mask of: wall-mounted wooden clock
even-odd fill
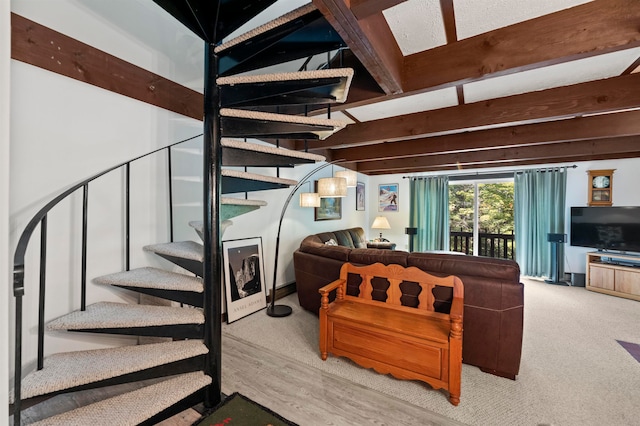
[[[612,206],[612,192],[613,174],[615,169],[608,170],[588,170],[589,179],[589,183],[588,206]]]

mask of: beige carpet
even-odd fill
[[[318,334],[317,317],[299,307],[296,293],[281,301],[294,309],[293,315],[285,318],[270,318],[262,311],[230,324],[223,325],[223,333],[247,340],[305,364],[402,399],[421,407],[471,425],[638,425],[640,420],[640,364],[616,340],[640,344],[640,302],[594,293],[580,287],[555,286],[532,280],[523,280],[525,284],[525,324],[521,372],[515,382],[483,373],[476,367],[463,365],[461,404],[457,408],[448,403],[445,393],[432,390],[422,383],[402,381],[361,368],[347,360],[331,357],[323,363],[318,354]]]

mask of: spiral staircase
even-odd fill
[[[204,141],[203,154],[205,194],[205,214],[190,223],[202,241],[181,241],[150,245],[144,248],[180,267],[178,272],[151,267],[129,269],[93,279],[93,285],[112,286],[171,302],[162,305],[98,302],[46,323],[47,331],[101,333],[151,337],[151,343],[105,349],[59,353],[45,357],[41,366],[21,379],[21,356],[17,355],[15,388],[9,397],[15,425],[21,424],[21,410],[59,394],[151,379],[152,385],[42,420],[36,424],[154,424],[199,403],[211,408],[221,402],[221,345],[220,244],[222,233],[233,217],[250,213],[265,205],[263,201],[230,195],[291,187],[296,181],[238,170],[242,167],[286,167],[323,161],[324,157],[263,144],[249,143],[241,139],[322,139],[343,128],[343,122],[272,112],[282,106],[299,106],[345,102],[353,72],[349,69],[326,69],[275,74],[254,74],[255,70],[345,47],[344,42],[311,3],[238,37],[221,43],[235,30],[276,1],[272,0],[153,0],[160,6],[203,39],[206,44]],[[24,263],[16,256],[14,271],[14,292],[20,297],[23,292]]]

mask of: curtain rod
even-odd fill
[[[569,166],[560,166],[540,168],[509,170],[479,172],[471,173],[451,174],[443,173],[430,175],[414,176],[403,176],[402,179],[422,179],[431,177],[448,176],[454,180],[461,180],[476,177],[485,179],[500,178],[506,178],[511,177],[515,174],[522,173],[528,170],[533,170],[543,172],[556,169],[567,168],[577,168],[578,166],[574,164]]]

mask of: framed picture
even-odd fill
[[[320,207],[314,208],[314,221],[331,220],[336,220],[341,219],[342,215],[342,200],[339,196],[334,198],[321,198],[321,202]],[[317,180],[314,183],[314,189],[316,193],[318,189],[317,186]]]
[[[398,212],[398,184],[379,184],[378,201],[378,212]]]
[[[226,308],[228,324],[266,307],[266,285],[264,277],[262,246],[262,241],[260,237],[227,241],[223,241],[223,253],[225,284]]]
[[[365,184],[362,182],[357,182],[356,191],[356,211],[364,211],[365,209]]]

